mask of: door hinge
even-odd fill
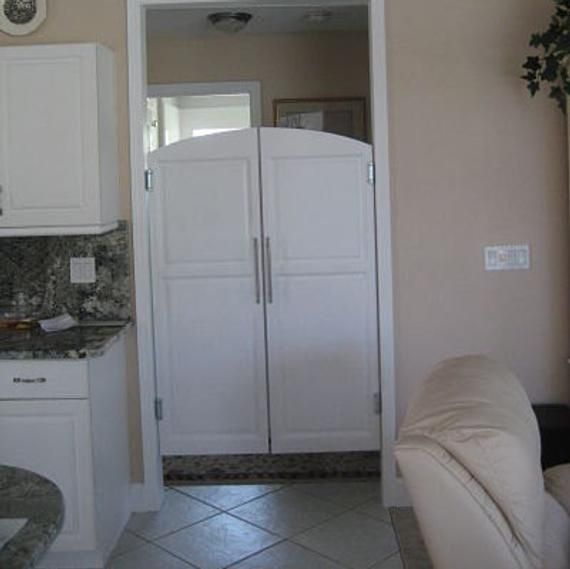
[[[150,169],[145,169],[144,176],[144,180],[145,188],[148,192],[155,188],[154,187],[154,174],[153,170],[149,168]]]
[[[155,398],[154,406],[155,408],[155,417],[157,421],[162,421],[163,419],[163,400],[160,398]]]
[[[374,185],[375,183],[375,166],[374,162],[369,162],[368,165],[367,176],[367,180],[369,184]]]
[[[382,411],[382,401],[380,393],[378,393],[378,392],[374,394],[374,413],[378,415],[380,415]]]

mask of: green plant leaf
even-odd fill
[[[545,31],[533,33],[528,44],[538,52],[528,56],[522,65],[524,72],[521,78],[526,81],[527,88],[531,96],[535,96],[540,89],[543,82],[550,85],[549,97],[556,101],[559,107],[566,113],[566,100],[570,93],[570,73],[567,67],[570,63],[570,0],[553,0],[554,7],[552,16],[548,27]]]
[[[550,55],[545,58],[544,63],[544,68],[541,75],[543,80],[550,82],[555,82],[558,78],[560,63],[557,57],[553,55]]]
[[[566,95],[560,86],[555,85],[551,89],[549,95],[550,98],[554,99],[557,103],[562,112],[566,113]]]
[[[530,41],[530,46],[537,48],[542,44],[542,39],[540,34],[536,33],[532,35]]]
[[[537,57],[529,57],[526,61],[522,66],[523,69],[535,74],[542,69],[542,65],[539,58]]]
[[[540,69],[541,67],[540,58],[537,56],[529,56],[526,61],[523,65],[523,68],[532,71],[536,71]]]
[[[539,81],[528,81],[528,85],[527,86],[530,93],[533,98],[540,89],[540,85]]]

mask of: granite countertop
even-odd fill
[[[49,547],[57,536],[62,526],[64,515],[64,504],[61,492],[55,484],[47,479],[35,473],[15,467],[0,465],[0,519],[27,519],[26,523],[0,550],[0,568],[25,569],[32,568]]]
[[[0,331],[0,360],[47,359],[83,359],[101,356],[116,342],[130,325],[130,322],[118,322],[113,324],[97,323],[82,324],[67,330],[48,334],[38,330],[30,331]]]

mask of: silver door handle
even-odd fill
[[[258,237],[253,239],[254,255],[255,287],[255,300],[256,304],[261,304],[261,285],[260,280],[259,245],[259,241]]]
[[[269,304],[273,304],[273,293],[272,270],[272,264],[271,247],[270,238],[266,236],[265,243],[266,265],[267,278],[266,276],[267,296],[267,300]]]

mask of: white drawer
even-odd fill
[[[88,384],[87,365],[86,361],[70,360],[61,361],[47,360],[31,360],[15,361],[2,360],[0,364],[0,399],[79,399],[88,397]]]

